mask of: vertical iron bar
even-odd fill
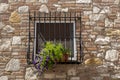
[[[76,20],[77,16],[75,12],[75,36],[74,37],[76,41],[76,36],[75,38],[76,34],[76,26],[77,28],[76,24]],[[75,62],[78,62],[78,50],[77,53],[77,61]],[[76,51],[77,49],[77,43],[76,45]],[[74,42],[74,44],[75,44],[75,43]]]
[[[40,32],[41,34],[40,29],[41,28],[40,25],[41,25],[40,20],[40,11],[39,14],[39,29],[38,27],[39,31],[38,32],[41,39]],[[40,45],[42,43],[40,41],[38,45]],[[42,46],[40,46],[40,47],[41,47]],[[39,46],[38,46],[38,47],[39,47]]]
[[[53,27],[54,27],[54,39],[53,37],[54,40],[54,44],[56,41],[55,36],[56,32],[55,34],[56,24],[56,11],[55,14],[55,20],[54,18],[55,22],[55,23]]]
[[[46,13],[44,13],[44,29],[43,36],[46,36],[46,25],[45,27],[46,23]]]
[[[32,47],[34,47],[33,50],[34,48],[33,52],[34,50],[33,54],[34,53],[32,56],[32,61],[34,61],[37,51],[37,45],[36,41],[37,43],[36,34],[38,33],[35,33],[35,27],[36,23],[35,25],[36,16],[36,12],[34,10],[34,45],[36,45]]]
[[[30,64],[30,35],[31,37],[30,32],[30,21],[31,19],[30,14],[30,10],[29,12],[29,30],[28,28],[29,31],[28,36],[29,34],[28,39],[28,44],[27,57],[27,64]]]
[[[83,58],[82,46],[82,29],[81,31],[82,27],[82,23],[81,18],[82,20],[81,16],[81,12],[80,15],[80,41],[79,39],[80,43],[80,62],[84,61],[83,60],[83,59],[82,56]]]
[[[67,36],[67,32],[66,19],[66,13],[64,13],[64,22],[65,20],[64,29],[64,37],[65,45],[64,45],[66,49],[66,43],[67,45],[66,40]]]
[[[50,29],[51,19],[51,13],[50,11],[49,17],[48,21],[49,19],[49,29],[48,27],[49,31],[49,42],[50,40],[50,31],[51,27]]]
[[[61,44],[61,38],[60,31],[61,33],[60,29],[61,21],[61,15],[62,17],[61,13],[60,11],[60,13],[59,22],[60,20],[59,24],[58,29],[59,27],[59,40]]]
[[[73,50],[73,49],[72,46],[73,48],[72,43],[73,45],[72,40],[72,34],[71,36],[72,31],[71,33],[73,25],[72,27],[71,25],[71,15],[72,15],[70,11],[70,24],[69,29],[70,33],[69,31],[70,37],[69,36],[70,40],[70,50],[72,51],[71,54],[71,63],[72,61],[72,56],[74,55]]]

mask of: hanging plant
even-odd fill
[[[50,68],[57,62],[61,61],[61,60],[63,56],[64,47],[63,46],[61,43],[58,43],[46,42],[43,47],[43,49],[39,50],[38,53],[35,58],[33,62],[33,64],[34,64],[36,69],[37,69],[40,74],[44,72],[46,70]]]

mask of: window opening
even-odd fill
[[[28,43],[27,60],[29,64],[30,60],[31,62],[34,60],[37,54],[38,48],[39,47],[41,47],[42,43],[45,43],[47,41],[51,41],[55,43],[59,42],[63,44],[64,46],[65,47],[70,49],[72,53],[72,54],[69,58],[69,62],[64,62],[66,63],[81,63],[83,60],[82,44],[81,29],[82,25],[81,24],[81,14],[79,13],[63,13],[51,12],[47,14],[48,13],[43,13],[37,12],[39,13],[33,12],[34,13],[30,12],[29,12],[29,32]],[[33,45],[30,45],[30,43],[33,43]],[[31,60],[31,59],[32,57],[32,61]],[[62,63],[63,63],[63,62],[59,62]],[[33,33],[32,31],[33,29]]]

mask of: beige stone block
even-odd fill
[[[44,78],[49,79],[54,79],[55,78],[55,74],[50,73],[48,74],[47,72],[45,75],[44,73]]]
[[[85,63],[87,65],[101,65],[103,63],[101,59],[99,58],[90,58],[86,60]]]
[[[15,23],[20,23],[21,22],[21,18],[17,11],[13,11],[15,12],[12,12],[10,17],[9,20],[10,22]]]

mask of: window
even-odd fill
[[[69,62],[66,62],[71,64],[72,62],[74,64],[78,63],[78,64],[82,62],[83,60],[82,44],[81,29],[82,25],[81,24],[81,13],[74,13],[70,12],[66,13],[52,12],[45,14],[47,13],[33,12],[29,12],[29,29],[28,27],[29,32],[28,43],[27,60],[28,64],[33,62],[32,61],[35,59],[38,49],[38,48],[43,47],[40,45],[47,41],[51,41],[55,43],[59,42],[63,44],[64,46],[65,47],[70,49],[72,54],[69,58]]]
[[[70,58],[69,59],[69,60],[73,59],[71,60],[76,60],[76,56],[77,58],[76,53],[77,53],[76,48],[75,32],[75,22],[73,21],[70,22],[70,21],[65,22],[61,21],[63,22],[55,21],[57,22],[51,21],[51,23],[49,22],[36,22],[35,31],[35,35],[36,33],[35,37],[37,38],[35,44],[36,48],[35,46],[35,50],[38,50],[36,49],[42,45],[39,45],[43,43],[42,40],[43,38],[43,41],[50,41],[55,42],[53,43],[59,42],[63,44],[65,48],[69,48],[71,50],[72,54]]]

